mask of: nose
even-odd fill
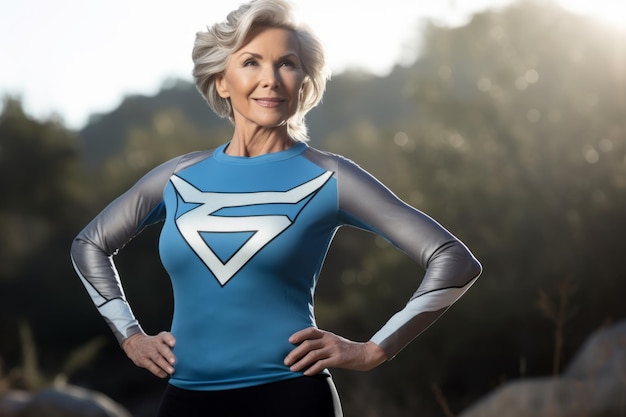
[[[270,89],[277,88],[280,84],[280,77],[278,69],[272,66],[266,66],[262,72],[261,77],[261,86],[267,88],[272,88]]]

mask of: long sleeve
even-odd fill
[[[164,187],[181,158],[176,158],[165,163],[149,172],[130,189],[113,201],[90,222],[75,238],[71,247],[71,258],[75,269],[96,307],[112,329],[119,343],[128,337],[142,330],[127,302],[117,270],[112,257],[148,225],[161,221],[164,216],[164,207],[162,201]]]
[[[462,242],[429,216],[403,202],[382,184],[351,161],[340,158],[338,168],[339,208],[347,223],[378,233],[409,256],[425,271],[421,283],[404,308],[391,317],[387,322],[371,339],[385,351],[389,358],[393,357],[444,313],[450,306],[462,296],[477,279],[482,271],[481,265]]]

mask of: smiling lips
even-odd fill
[[[269,97],[265,98],[258,98],[253,100],[259,104],[259,105],[264,107],[273,108],[277,107],[285,101],[284,99],[276,97]]]

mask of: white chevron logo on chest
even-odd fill
[[[195,253],[210,270],[219,282],[223,286],[264,247],[282,232],[292,225],[302,207],[299,208],[293,219],[286,213],[277,213],[279,205],[296,205],[316,193],[329,180],[333,173],[328,170],[321,175],[287,191],[269,191],[242,193],[204,192],[174,174],[170,180],[179,196],[187,204],[199,204],[176,218],[176,224],[182,236]],[[211,248],[202,235],[207,233],[247,233],[251,236],[236,249],[227,260],[223,260],[217,255],[216,248]],[[275,212],[264,210],[262,214],[243,215],[241,209],[253,206],[267,206]]]

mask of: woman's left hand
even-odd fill
[[[370,341],[363,343],[351,341],[329,332],[312,327],[301,330],[295,333],[289,338],[289,342],[298,346],[291,351],[284,360],[285,365],[290,366],[290,370],[296,372],[304,370],[304,375],[314,375],[327,368],[340,368],[365,371],[374,368],[387,360],[385,352],[376,344]]]

